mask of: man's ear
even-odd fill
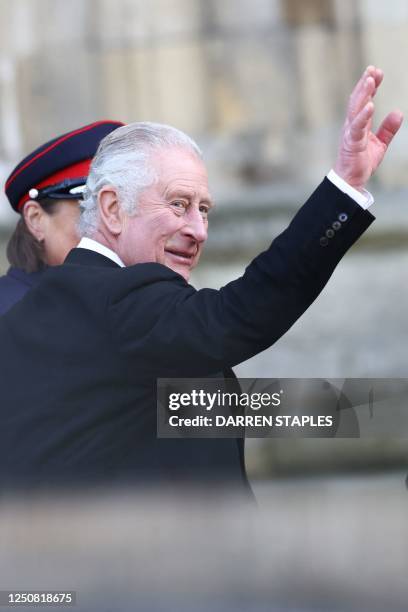
[[[25,203],[23,210],[23,216],[27,227],[30,233],[40,242],[44,241],[45,233],[45,217],[46,213],[39,203],[33,200],[30,200]]]
[[[102,222],[112,235],[118,235],[122,232],[123,220],[124,215],[119,203],[118,193],[115,187],[106,184],[98,193],[98,200],[100,216]]]

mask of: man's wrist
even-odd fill
[[[365,190],[360,191],[353,187],[349,184],[343,179],[332,169],[327,175],[327,179],[331,181],[335,186],[354,200],[358,204],[364,209],[368,209],[374,201],[372,194],[368,191],[364,189]]]

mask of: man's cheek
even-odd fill
[[[199,261],[201,253],[201,251],[199,251],[193,260],[191,265],[190,268],[191,269],[195,268],[197,265]]]

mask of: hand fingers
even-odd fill
[[[384,73],[381,69],[375,68],[371,75],[374,78],[375,82],[375,89],[372,95],[374,97],[376,94],[378,89],[381,84],[384,77]]]
[[[364,90],[364,85],[367,78],[370,74],[369,72],[372,67],[369,66],[363,73],[359,80],[355,86],[349,98],[348,110],[350,111],[351,107],[355,107],[355,100],[361,95]]]
[[[349,132],[351,139],[353,143],[358,143],[366,137],[368,133],[374,111],[374,105],[370,100],[356,116],[351,123],[349,127]]]
[[[371,75],[375,80],[376,87],[377,89],[380,85],[384,77],[384,74],[382,70],[378,68],[375,68],[374,73],[371,73]]]
[[[369,68],[365,72],[353,91],[350,97],[347,115],[349,121],[355,117],[375,94],[376,90],[376,84],[381,82],[382,77],[378,76],[376,82],[376,73],[374,68],[368,72]]]
[[[399,111],[393,111],[388,114],[381,124],[376,134],[377,138],[388,147],[393,138],[398,131],[402,123],[403,119],[403,114]]]
[[[381,84],[384,77],[384,74],[382,70],[373,66],[368,66],[359,80],[350,97],[348,112],[349,118],[354,118],[359,111],[363,108],[368,101],[370,97],[374,97],[376,94],[378,89]],[[374,81],[374,86],[373,88],[370,76]]]

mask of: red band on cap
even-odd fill
[[[30,189],[34,188],[39,190],[45,187],[59,183],[66,179],[71,179],[83,177],[87,177],[88,176],[92,158],[85,160],[83,160],[56,172],[37,184],[30,187]],[[21,211],[23,205],[31,198],[27,192],[20,200],[17,207],[17,211]]]
[[[10,176],[5,185],[6,190],[9,186],[20,173],[32,164],[37,160],[66,140],[74,136],[92,129],[99,125],[110,123],[106,121],[98,121],[91,124],[78,129],[68,133],[54,141],[50,146],[43,150],[24,164],[24,165],[17,170]]]

